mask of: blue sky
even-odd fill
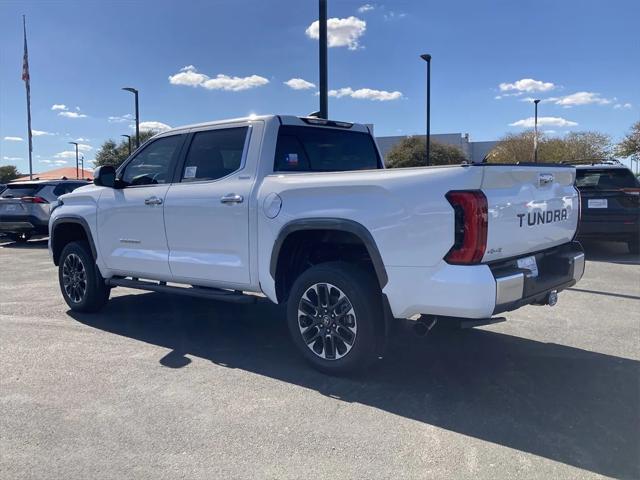
[[[125,86],[139,87],[141,116],[144,125],[173,126],[251,114],[286,113],[302,115],[317,110],[317,40],[313,38],[317,0],[137,1],[3,1],[0,5],[0,164],[13,164],[28,172],[24,84],[21,80],[22,52],[22,13],[27,15],[31,76],[33,128],[38,134],[34,139],[34,172],[75,163],[67,141],[79,139],[87,162],[93,159],[98,146],[107,138],[131,133],[132,95],[119,89]],[[374,124],[377,136],[423,133],[425,118],[425,64],[417,57],[424,52],[432,53],[432,133],[468,132],[473,140],[492,140],[527,127],[534,108],[527,98],[540,97],[541,128],[559,134],[570,131],[600,130],[618,140],[640,116],[640,39],[637,22],[640,17],[640,3],[634,0],[442,1],[329,1],[330,37],[329,61],[330,117]]]

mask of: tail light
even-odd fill
[[[487,243],[488,217],[487,199],[481,191],[450,191],[445,196],[454,209],[455,216],[454,244],[445,257],[446,262],[453,264],[475,264],[480,262],[484,255]]]
[[[31,203],[44,204],[49,203],[47,200],[39,196],[26,196],[21,198],[21,201],[25,203]]]

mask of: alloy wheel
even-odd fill
[[[357,318],[351,302],[345,293],[337,287],[328,283],[316,283],[308,288],[301,298],[298,307],[298,326],[304,342],[315,355],[326,360],[337,360],[347,355],[354,345],[357,333]]]
[[[85,297],[87,289],[87,277],[84,265],[80,257],[74,253],[70,253],[64,260],[62,271],[63,282],[63,286],[66,294],[73,303],[80,303]]]

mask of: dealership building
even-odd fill
[[[476,163],[482,162],[486,155],[497,145],[498,141],[484,141],[474,142],[470,141],[469,134],[455,133],[448,133],[446,134],[431,134],[431,140],[443,144],[455,146],[460,149],[469,161]],[[408,136],[388,136],[386,137],[377,137],[376,140],[384,159],[390,149]],[[424,138],[424,134],[419,136]]]

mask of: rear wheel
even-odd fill
[[[342,262],[330,262],[312,267],[300,275],[292,287],[288,301],[287,314],[289,327],[292,338],[299,351],[316,369],[333,374],[343,374],[365,369],[376,357],[376,336],[383,321],[381,295],[377,282],[372,275],[351,264]]]
[[[104,306],[109,297],[110,290],[106,285],[98,270],[92,255],[86,242],[79,241],[67,244],[62,251],[59,263],[59,283],[65,301],[72,310],[82,312],[96,312]]]

